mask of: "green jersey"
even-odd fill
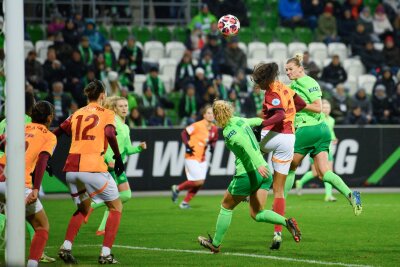
[[[124,123],[120,117],[116,115],[115,117],[116,125],[117,137],[117,141],[119,149],[123,162],[126,162],[127,158],[127,156],[133,154],[138,153],[142,151],[142,148],[139,146],[132,146],[130,138],[130,130],[128,126]],[[113,158],[114,154],[110,146],[109,145],[105,155],[105,160],[108,164],[108,162],[113,162],[114,160]]]
[[[331,141],[335,140],[337,139],[334,131],[335,120],[331,116],[327,115],[329,116],[324,115],[324,120],[326,124],[327,124],[330,131],[331,137]]]
[[[267,164],[260,151],[260,148],[258,143],[251,128],[249,127],[257,126],[261,125],[263,119],[259,118],[246,119],[239,117],[232,117],[229,121],[228,125],[224,128],[223,133],[226,145],[229,150],[233,152],[236,158],[235,161],[236,169],[235,176],[251,172],[257,170],[258,167],[262,165],[267,166]]]
[[[305,76],[293,81],[290,85],[291,89],[293,89],[307,104],[311,104],[316,100],[322,98],[322,93],[319,84],[312,78],[308,76]],[[323,118],[322,113],[318,113],[310,111],[304,109],[296,113],[295,122],[295,127],[297,128],[305,126],[310,126],[319,124],[323,122]]]
[[[0,123],[0,135],[4,134],[6,129],[6,125],[7,125],[6,119],[3,119]],[[31,117],[25,114],[25,124],[31,123],[32,121]],[[4,154],[4,152],[0,150],[0,156],[1,158]]]

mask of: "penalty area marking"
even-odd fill
[[[270,256],[266,255],[251,254],[241,253],[225,252],[221,252],[220,255],[232,256],[239,257],[256,258],[263,259],[268,259],[281,261],[294,262],[313,264],[326,265],[356,267],[373,267],[370,265],[354,264],[350,264],[338,262],[330,262],[320,261],[314,260],[300,259],[285,257]],[[113,245],[113,248],[117,248],[133,250],[157,251],[164,252],[175,252],[179,253],[200,254],[211,254],[210,252],[201,250],[192,250],[176,249],[144,247],[131,246],[121,245]],[[79,247],[99,247],[99,245],[76,245]]]

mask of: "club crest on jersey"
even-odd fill
[[[272,105],[274,106],[278,106],[280,104],[280,100],[276,98],[272,100]]]

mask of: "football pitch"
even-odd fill
[[[398,266],[400,251],[400,216],[399,194],[392,193],[384,194],[374,194],[366,193],[362,195],[363,205],[363,215],[355,217],[349,203],[341,196],[336,194],[338,201],[334,203],[323,202],[323,195],[316,194],[299,196],[289,195],[287,207],[287,215],[296,218],[302,233],[302,241],[296,244],[285,228],[283,234],[284,239],[280,251],[271,251],[269,247],[272,239],[273,225],[255,222],[249,216],[248,203],[242,203],[234,211],[231,226],[221,247],[221,253],[214,255],[197,243],[197,235],[213,234],[222,196],[197,196],[191,201],[191,210],[182,210],[166,196],[152,197],[133,197],[124,207],[120,228],[112,251],[121,266],[327,266]],[[46,251],[49,256],[56,257],[59,247],[63,241],[69,218],[76,208],[70,199],[44,199],[43,204],[48,215],[50,224],[50,233]],[[81,266],[96,266],[102,239],[94,234],[103,214],[104,207],[94,211],[88,223],[82,227],[73,247],[73,254]],[[39,266],[64,266],[63,262],[57,256],[57,262],[52,264],[42,264]],[[4,250],[0,250],[0,266],[4,266]],[[271,208],[272,194],[268,200],[266,207]]]

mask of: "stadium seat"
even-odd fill
[[[184,43],[186,40],[188,36],[188,30],[186,28],[180,27],[176,27],[172,30],[173,38],[176,42],[177,41]]]
[[[256,36],[258,41],[263,42],[267,44],[273,42],[274,38],[274,32],[268,27],[257,27],[255,30]]]
[[[348,76],[352,76],[357,77],[365,73],[365,69],[362,63],[359,59],[355,58],[348,58],[343,61],[343,67],[344,67],[346,71]]]
[[[253,29],[247,28],[241,28],[238,36],[240,41],[245,43],[247,44],[253,41],[254,39]]]
[[[159,66],[160,74],[167,76],[172,82],[173,85],[175,82],[175,76],[178,63],[178,61],[172,58],[162,58],[160,59],[159,60]]]
[[[164,45],[168,42],[172,40],[172,34],[168,28],[166,27],[155,27],[153,30],[153,34],[154,40],[162,42]]]
[[[120,52],[122,48],[121,44],[120,43],[120,42],[114,40],[110,40],[109,42],[112,49],[114,53],[116,58],[118,59],[119,57]]]
[[[373,44],[375,49],[379,51],[382,51],[384,47],[384,44],[380,42],[378,42],[380,43],[376,42]]]
[[[278,2],[280,1],[276,0],[266,0],[267,6],[268,9],[274,11],[274,12],[278,12]]]
[[[160,74],[159,76],[160,78],[163,82],[165,87],[166,93],[168,93],[172,91],[173,87],[172,79],[167,75],[164,75]]]
[[[349,96],[352,96],[357,92],[358,88],[357,76],[349,75],[345,83],[344,84],[345,88],[348,88],[349,91],[348,92]]]
[[[48,47],[54,43],[53,41],[45,40],[40,40],[36,42],[35,47],[37,53],[37,57],[43,59],[44,61],[47,57],[47,53]]]
[[[135,74],[134,79],[134,91],[137,95],[141,97],[143,94],[143,84],[146,80],[147,79],[146,75],[142,74]]]
[[[328,43],[328,54],[329,56],[338,55],[341,61],[343,62],[344,59],[348,58],[348,51],[346,45],[343,43],[338,42]]]
[[[249,50],[248,54],[248,58],[267,58],[268,50],[267,46],[265,43],[261,42],[250,42],[248,46],[248,50]]]
[[[246,54],[247,57],[248,54],[248,49],[247,45],[243,42],[239,42],[238,45],[241,50]]]
[[[285,84],[288,85],[292,82],[291,81],[286,74],[280,74],[278,77],[279,81],[280,81]]]
[[[98,28],[99,32],[107,39],[111,38],[110,37],[110,33],[108,28],[104,25],[100,25]]]
[[[308,49],[311,57],[312,58],[316,60],[323,60],[328,57],[327,45],[326,47],[325,43],[319,42],[318,42],[312,42],[308,45]]]
[[[308,44],[314,41],[314,37],[313,32],[308,28],[298,27],[294,29],[294,31],[296,38],[299,42],[302,42]]]
[[[225,87],[225,88],[229,90],[231,88],[233,81],[233,77],[231,75],[223,74],[222,77],[222,82]]]
[[[322,65],[323,63],[322,68],[323,68],[329,65],[332,61],[332,59],[330,58],[326,58],[322,60]]]
[[[249,15],[249,19],[250,27],[253,28],[260,27],[264,23],[264,19],[259,13],[255,13],[253,12]]]
[[[248,58],[247,61],[248,68],[253,69],[257,64],[262,63],[269,63],[274,61],[273,59],[269,58]]]
[[[24,58],[26,58],[28,53],[33,50],[35,50],[35,48],[32,42],[30,41],[24,41]]]
[[[273,42],[268,45],[268,51],[269,57],[273,59],[274,60],[278,60],[280,61],[287,58],[287,47],[285,43],[279,42]]]
[[[358,88],[363,88],[365,89],[367,94],[371,95],[372,93],[373,87],[377,79],[374,75],[368,74],[363,74],[365,75],[360,75],[358,78]]]
[[[166,55],[167,57],[175,59],[178,62],[182,59],[183,55],[186,50],[186,49],[185,45],[181,42],[177,41],[169,41],[171,42],[167,42],[165,48],[166,46]]]
[[[180,123],[180,118],[176,110],[174,109],[167,109],[166,108],[165,113],[168,118],[170,118],[172,125],[179,125]]]
[[[121,43],[122,43],[127,40],[130,34],[128,28],[124,26],[112,26],[111,29],[110,34],[111,32],[111,37],[112,39],[117,41]]]
[[[262,18],[264,21],[264,26],[269,29],[274,30],[278,27],[279,17],[277,12],[267,12],[263,14]]]
[[[302,53],[306,51],[307,51],[307,45],[305,43],[299,42],[293,42],[288,45],[288,56],[291,57],[295,55],[297,53]]]
[[[45,33],[41,25],[37,24],[31,24],[29,22],[26,26],[26,30],[29,36],[29,37],[33,44],[36,44],[37,41],[45,39]]]
[[[159,41],[149,41],[144,44],[144,52],[145,56],[153,59],[157,60],[164,57],[164,48],[163,44]]]
[[[151,40],[152,38],[152,34],[148,27],[135,27],[133,29],[132,27],[132,32],[135,36],[140,42],[145,43]]]
[[[263,0],[249,0],[248,4],[250,12],[252,13],[261,15],[261,14],[265,9],[265,1]]]
[[[284,42],[282,43],[288,44],[294,41],[294,36],[293,31],[289,28],[279,27],[275,29],[275,34],[277,41]]]

